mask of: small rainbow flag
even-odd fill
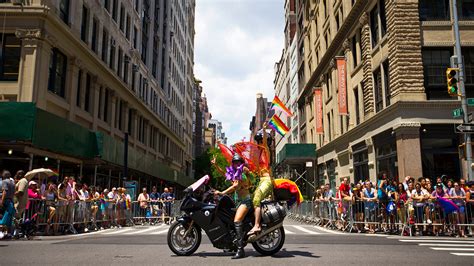
[[[277,115],[273,115],[271,119],[269,120],[268,125],[277,132],[281,135],[284,136],[289,130],[289,129]]]
[[[278,107],[278,108],[289,116],[292,116],[293,114],[291,112],[278,97],[278,96],[275,95],[273,100],[272,103],[271,109],[275,108],[273,107]]]

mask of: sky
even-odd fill
[[[207,98],[208,106],[213,118],[222,122],[224,131],[228,139],[228,144],[232,144],[244,138],[248,139],[250,135],[249,124],[256,110],[256,94],[261,93],[271,101],[274,95],[274,66],[281,56],[284,45],[284,0],[196,0],[195,31],[195,66],[194,70],[196,78],[202,81],[203,92]]]

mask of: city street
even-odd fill
[[[273,257],[263,257],[254,251],[250,245],[246,247],[247,258],[236,261],[230,259],[230,255],[213,248],[205,234],[199,250],[193,255],[188,257],[177,257],[168,248],[166,240],[167,225],[160,225],[151,227],[139,226],[131,228],[111,229],[87,234],[55,237],[39,237],[35,240],[29,241],[0,241],[0,247],[3,265],[33,264],[38,265],[109,265],[113,264],[126,265],[221,265],[225,264],[268,265],[347,265],[351,264],[360,265],[421,265],[473,265],[474,247],[474,239],[419,237],[404,237],[380,235],[346,234],[296,223],[288,220],[285,226],[286,234],[286,241],[282,250]]]

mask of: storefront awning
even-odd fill
[[[316,144],[285,144],[282,150],[278,152],[278,157],[277,164],[303,164],[308,161],[314,161],[316,158]]]

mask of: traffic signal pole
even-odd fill
[[[457,66],[453,66],[459,68],[458,81],[458,86],[460,91],[461,97],[461,102],[463,113],[463,123],[469,123],[468,119],[467,100],[465,88],[464,83],[464,70],[463,59],[461,49],[460,37],[459,28],[458,17],[457,0],[451,0],[452,7],[453,21],[454,34],[455,42],[455,54],[457,57]],[[464,133],[465,138],[466,150],[466,156],[468,176],[468,180],[473,181],[472,157],[471,134],[469,133]]]

